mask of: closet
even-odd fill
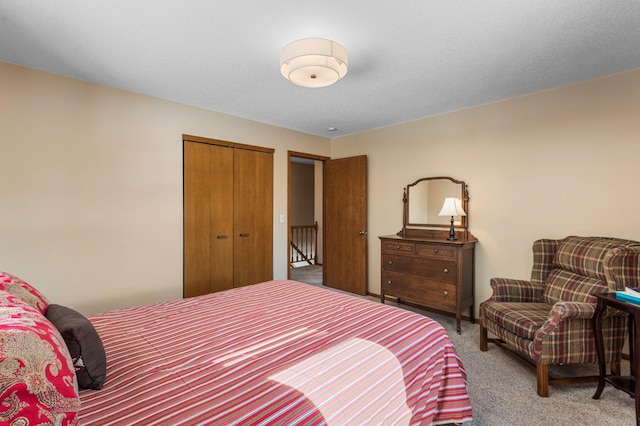
[[[252,146],[191,136],[183,135],[184,229],[184,297],[191,297],[273,279],[273,149]]]

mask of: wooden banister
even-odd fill
[[[301,262],[306,262],[310,265],[314,264],[317,258],[317,239],[318,223],[316,222],[312,225],[298,225],[290,226],[290,266],[294,268],[294,263]]]

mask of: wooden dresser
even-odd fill
[[[474,252],[477,239],[467,232],[456,232],[457,240],[447,240],[447,233],[440,231],[421,231],[412,235],[408,230],[403,234],[397,235],[381,236],[381,301],[385,303],[385,297],[390,296],[397,298],[399,303],[403,301],[412,302],[431,310],[455,315],[457,332],[461,331],[462,310],[469,309],[470,322],[474,322],[474,279],[475,273]]]

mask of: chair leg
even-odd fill
[[[480,325],[480,350],[483,351],[487,351],[488,349],[488,341],[487,330],[484,326]]]
[[[537,363],[536,367],[537,373],[537,392],[539,396],[544,397],[549,397],[548,388],[548,382],[549,378],[548,371],[548,364]]]

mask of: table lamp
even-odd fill
[[[455,236],[454,225],[454,216],[467,216],[461,205],[461,199],[450,197],[446,197],[443,206],[438,216],[450,216],[450,225],[449,236],[448,240],[458,240]]]

